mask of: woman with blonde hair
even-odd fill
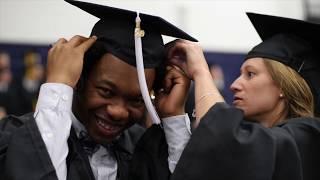
[[[294,70],[288,66],[275,60],[258,57],[253,58],[248,58],[243,64],[241,68],[241,74],[232,84],[230,88],[234,93],[234,98],[233,105],[238,108],[243,110],[245,118],[248,120],[256,121],[266,127],[271,127],[284,122],[290,118],[303,117],[314,117],[314,102],[312,93],[306,81]]]
[[[273,81],[280,87],[283,93],[281,96],[284,98],[286,105],[287,118],[306,117],[314,117],[314,101],[312,93],[307,83],[296,71],[289,67],[277,61],[274,61],[270,59],[266,59],[264,62],[271,76]]]
[[[196,113],[198,125],[185,148],[173,174],[172,179],[182,179],[186,180],[193,179],[245,179],[274,180],[279,179],[302,180],[309,180],[320,179],[319,167],[320,155],[320,121],[314,117],[314,112],[318,114],[320,106],[319,102],[320,84],[318,78],[320,74],[320,56],[317,51],[320,38],[320,25],[292,19],[249,13],[249,17],[263,41],[250,51],[240,69],[240,75],[232,84],[230,88],[234,93],[233,107],[226,104],[214,84],[210,83],[208,71],[202,51],[195,43],[178,40],[169,51],[169,60],[180,66],[195,82]]]

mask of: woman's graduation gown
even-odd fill
[[[223,103],[218,103],[211,108],[202,119],[199,125],[192,135],[178,163],[174,172],[171,176],[172,180],[266,180],[316,180],[320,179],[320,123],[318,119],[312,118],[302,118],[290,119],[285,123],[273,128],[266,128],[257,123],[244,121],[243,111],[230,107]],[[165,150],[165,141],[159,142],[156,149],[154,139],[149,136],[143,136],[142,140],[138,146],[142,150],[144,146],[147,152],[154,148],[154,152],[149,152],[150,156],[145,157],[146,161],[139,161],[140,166],[148,166],[152,167],[152,162],[164,161],[164,153],[160,153],[160,149]],[[168,169],[164,167],[158,167],[159,174],[166,174]],[[151,133],[149,128],[146,134]]]

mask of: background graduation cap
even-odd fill
[[[320,55],[319,51],[320,33],[320,25],[306,22],[304,21],[287,18],[251,13],[247,13],[248,16],[263,42],[252,49],[247,55],[246,59],[257,57],[267,58],[275,60],[287,65],[297,71],[307,82],[314,96],[316,114],[319,114],[320,110],[320,82],[318,79],[320,76]]]
[[[103,41],[105,47],[108,51],[122,60],[130,64],[135,66],[135,50],[133,33],[135,28],[135,19],[137,15],[136,12],[107,6],[71,0],[67,0],[65,1],[101,19],[94,25],[91,35],[95,35],[98,37],[98,41]],[[143,50],[144,66],[146,68],[155,68],[163,61],[164,55],[164,47],[163,40],[161,35],[165,35],[188,40],[197,41],[197,40],[172,24],[161,18],[161,17],[140,13],[139,15],[142,21],[141,24],[141,28],[145,31],[145,35],[142,39]]]

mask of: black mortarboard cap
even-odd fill
[[[91,35],[95,35],[98,37],[98,41],[102,42],[107,50],[112,54],[131,65],[136,65],[134,39],[135,19],[137,15],[137,12],[117,8],[84,2],[69,0],[65,1],[101,19],[94,25]],[[145,31],[145,35],[142,38],[144,65],[145,68],[154,68],[159,66],[164,58],[164,47],[163,40],[161,35],[165,35],[188,40],[197,41],[197,40],[175,26],[160,17],[140,13],[139,15],[141,19],[141,29]]]
[[[320,76],[320,55],[319,51],[320,33],[320,25],[299,20],[281,17],[251,13],[247,13],[248,16],[263,42],[259,44],[250,51],[245,59],[256,57],[269,58],[280,62],[294,69],[306,80],[314,96],[316,111],[318,114],[320,111],[320,82],[318,79]]]

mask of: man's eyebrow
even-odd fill
[[[98,80],[98,84],[100,84],[101,86],[101,84],[109,86],[113,89],[117,90],[116,91],[118,90],[118,86],[115,85],[117,84],[109,80],[104,79],[99,81]],[[134,94],[134,95],[132,94],[130,94],[124,95],[127,96],[128,99],[138,99],[143,98],[141,93],[139,90],[138,94]]]
[[[102,85],[100,84],[111,86],[111,88],[116,89],[117,89],[117,87],[115,83],[111,81],[104,79],[103,80],[99,80],[98,83],[98,84]]]

